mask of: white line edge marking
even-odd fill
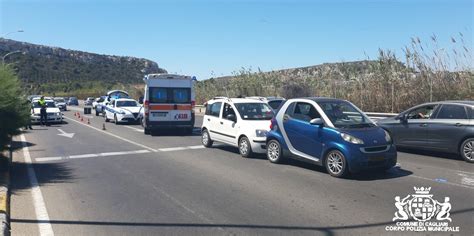
[[[445,184],[461,187],[470,189],[474,190],[474,187],[472,187],[461,184],[450,182],[446,182],[442,183],[437,181],[434,179],[432,179],[424,177],[413,175],[408,175],[408,177],[412,177],[420,179],[427,180],[441,184]]]
[[[189,149],[186,147],[172,147],[170,148],[162,148],[157,150],[164,152],[177,151]]]
[[[29,153],[29,149],[26,144],[26,139],[24,135],[25,134],[21,134],[20,138],[22,142],[23,152],[25,161],[27,164],[27,171],[31,186],[34,207],[36,215],[36,219],[39,221],[38,226],[40,235],[53,236],[54,234],[52,227],[50,223],[50,219],[47,210],[43,197],[41,190],[39,186],[35,172],[33,168],[32,163],[31,157]]]
[[[202,145],[197,145],[195,146],[189,146],[186,148],[193,149],[201,149],[206,148]]]
[[[35,162],[43,162],[54,161],[58,161],[63,159],[63,157],[46,157],[42,158],[39,158],[41,159],[35,158]]]
[[[130,143],[136,145],[154,152],[157,152],[157,150],[142,144],[140,144],[136,142],[130,140],[119,136],[108,132],[106,132],[102,130],[97,128],[90,125],[87,125],[73,119],[68,117],[63,117],[65,118],[72,121],[85,126],[93,129],[100,132],[111,136],[119,139]]]
[[[142,129],[136,128],[131,126],[125,125],[124,127],[134,130],[138,132],[144,132],[144,130]]]

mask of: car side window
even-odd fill
[[[468,118],[465,107],[461,105],[450,105],[444,104],[446,105],[442,105],[440,111],[439,111],[437,116],[436,119],[468,119]]]
[[[226,103],[224,103],[223,112],[223,118],[226,119],[227,115],[232,114],[235,116],[236,115],[234,110],[230,104]]]
[[[430,119],[436,107],[436,105],[426,105],[428,106],[423,106],[415,109],[409,112],[407,116],[407,119]]]
[[[212,104],[210,110],[210,114],[208,115],[212,116],[219,117],[222,104],[222,102],[217,102]]]
[[[296,103],[295,108],[291,117],[295,119],[296,119],[308,122],[316,118],[321,118],[320,114],[319,113],[312,104],[303,102],[300,102]]]

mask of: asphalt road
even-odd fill
[[[69,111],[65,113],[67,123],[48,127],[34,126],[35,130],[25,132],[24,136],[16,139],[16,145],[24,145],[29,150],[19,149],[15,154],[12,176],[11,227],[12,235],[137,235],[344,235],[421,235],[434,234],[427,232],[416,233],[387,231],[385,226],[394,226],[392,219],[396,210],[394,197],[414,194],[414,187],[431,187],[432,198],[442,202],[448,196],[452,205],[450,226],[459,226],[459,232],[454,235],[474,235],[474,166],[450,155],[429,153],[399,152],[399,165],[386,173],[372,173],[353,176],[347,179],[332,178],[320,167],[295,161],[279,165],[272,164],[263,156],[247,159],[241,158],[236,148],[222,146],[206,149],[200,144],[200,134],[186,135],[174,131],[164,132],[156,136],[145,136],[140,125],[118,125],[106,123],[106,131],[101,130],[105,119],[89,115],[82,121],[73,115],[74,111]],[[75,133],[72,138],[62,136],[60,129],[66,133]],[[201,125],[202,117],[197,116],[196,127]]]

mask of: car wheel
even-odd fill
[[[348,173],[347,163],[345,157],[342,152],[341,152],[337,150],[332,150],[326,155],[325,162],[325,166],[328,172],[331,176],[340,178],[346,176]]]
[[[201,143],[202,141],[203,146],[208,148],[212,147],[213,143],[213,141],[210,136],[208,131],[206,130],[208,129],[204,129],[202,132],[201,139]]]
[[[117,117],[118,116],[114,115],[114,122],[117,126],[118,124],[118,122]]]
[[[151,130],[147,128],[144,128],[144,134],[146,135],[150,135],[151,134]]]
[[[474,163],[474,138],[467,138],[461,145],[460,152],[463,159],[468,162],[473,163]]]
[[[270,140],[267,144],[267,157],[270,162],[275,163],[281,163],[283,160],[283,155],[280,143],[276,140]]]
[[[96,109],[95,114],[97,116],[99,116],[99,113]]]
[[[109,122],[109,118],[108,120],[107,115],[105,115],[105,122]]]
[[[248,138],[244,136],[245,137],[240,138],[239,141],[239,146],[238,144],[240,154],[241,156],[246,158],[252,156],[253,152],[252,151],[250,142]]]

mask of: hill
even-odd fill
[[[124,56],[103,55],[92,53],[34,44],[6,39],[0,37],[0,55],[3,56],[8,53],[17,51],[22,52],[12,54],[5,58],[5,62],[11,64],[17,72],[23,87],[27,93],[34,94],[40,94],[73,95],[81,97],[90,96],[96,96],[103,93],[107,90],[114,88],[126,89],[137,84],[142,83],[142,79],[145,74],[152,73],[164,73],[167,71],[159,67],[157,63],[146,59]]]

